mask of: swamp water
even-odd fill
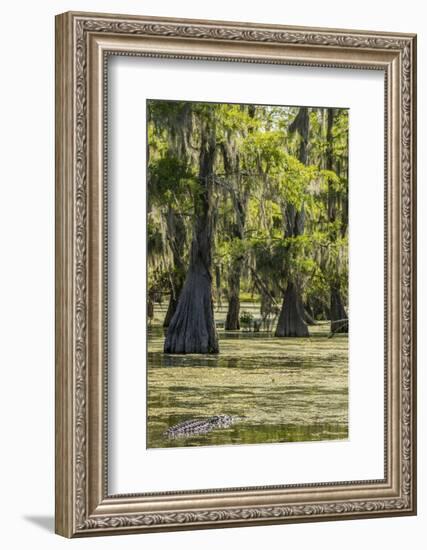
[[[159,327],[148,328],[148,424],[147,448],[309,441],[344,439],[348,438],[348,335],[336,335],[329,339],[329,323],[320,323],[310,329],[310,338],[277,338],[267,332],[230,332],[218,331],[221,352],[217,355],[168,355],[163,353],[164,331]],[[187,420],[205,418],[216,415],[230,415],[236,419],[231,426],[183,438],[169,438],[164,432],[170,427]]]

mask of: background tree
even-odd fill
[[[336,110],[331,108],[327,114],[327,136],[326,169],[337,174],[338,178],[329,178],[328,185],[328,218],[332,251],[333,267],[330,278],[330,309],[331,333],[348,332],[348,316],[344,304],[341,287],[341,268],[343,247],[341,241],[346,238],[348,223],[348,200],[347,185],[343,184],[347,175],[342,173],[347,167],[343,167],[342,155],[338,154],[340,150],[339,135],[340,129],[338,125],[334,128]],[[337,146],[335,155],[334,142]],[[348,258],[345,258],[345,266]],[[337,122],[342,124],[342,120]]]
[[[217,182],[223,193],[224,201],[230,205],[226,215],[222,216],[222,229],[226,232],[228,245],[227,286],[226,292],[228,303],[228,309],[225,322],[225,330],[240,330],[240,291],[242,271],[245,258],[245,248],[244,244],[247,206],[253,180],[248,172],[247,160],[244,154],[242,146],[248,135],[252,133],[256,124],[255,115],[256,107],[252,105],[222,105],[219,120],[221,125],[219,139],[223,170],[223,174],[217,175]]]
[[[182,102],[163,102],[149,101],[147,110],[149,123],[148,130],[148,182],[147,204],[149,234],[153,235],[157,230],[158,246],[152,248],[148,242],[149,257],[154,265],[161,258],[166,274],[160,274],[163,282],[161,293],[169,293],[169,304],[163,325],[167,327],[175,312],[184,281],[186,269],[186,244],[189,238],[189,229],[186,220],[191,214],[191,203],[188,199],[194,177],[192,166],[193,151],[190,144],[193,127],[193,117],[190,104]],[[159,284],[157,279],[155,286]]]
[[[305,320],[304,308],[301,293],[301,279],[297,276],[292,276],[287,264],[288,280],[281,310],[275,334],[277,336],[308,336],[308,329]],[[284,209],[283,216],[285,224],[284,233],[285,239],[291,240],[303,235],[305,220],[304,202],[302,200],[299,209],[293,202],[288,202],[282,206]],[[298,133],[300,137],[298,156],[298,160],[304,165],[308,165],[309,112],[307,107],[301,107],[289,128],[290,133]],[[286,256],[285,263],[290,264],[292,260],[291,250],[292,248],[292,242],[286,248]]]

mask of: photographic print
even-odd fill
[[[148,397],[147,448],[347,439],[348,429],[348,110],[343,108],[304,107],[147,100],[147,273]]]

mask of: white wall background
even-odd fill
[[[426,434],[425,422],[427,413],[425,404],[426,378],[423,367],[426,351],[424,335],[426,296],[422,282],[426,274],[426,226],[421,212],[427,207],[424,186],[425,166],[421,153],[425,148],[426,113],[421,99],[425,94],[424,23],[423,2],[408,0],[404,3],[391,0],[344,2],[336,0],[294,2],[227,0],[210,2],[159,0],[130,1],[92,0],[70,2],[46,0],[42,3],[15,0],[2,5],[1,50],[2,54],[0,132],[1,169],[0,230],[1,256],[0,281],[0,342],[1,348],[0,417],[1,421],[0,490],[1,544],[5,549],[24,548],[63,548],[68,545],[79,548],[148,548],[154,550],[172,547],[189,549],[243,547],[250,549],[264,547],[347,549],[374,548],[378,545],[385,549],[423,548],[423,532],[427,530],[426,503],[427,490],[424,470]],[[415,32],[419,34],[419,208],[419,466],[419,516],[415,517],[159,534],[66,541],[53,534],[54,484],[54,220],[54,15],[71,9],[78,10],[305,25]]]

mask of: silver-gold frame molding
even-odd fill
[[[56,512],[56,532],[66,537],[295,522],[407,515],[416,514],[416,386],[415,371],[416,349],[415,208],[416,36],[409,34],[326,29],[84,13],[66,13],[56,17]],[[124,495],[108,495],[107,479],[106,310],[106,95],[107,58],[112,54],[255,63],[296,64],[302,66],[361,68],[385,71],[385,234],[386,323],[384,479],[346,482]]]

